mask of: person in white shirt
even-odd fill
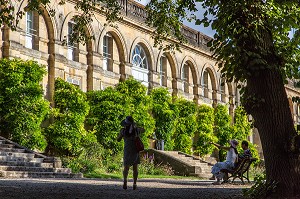
[[[217,185],[221,184],[221,179],[223,179],[225,174],[226,173],[221,172],[222,169],[234,169],[236,163],[238,159],[238,153],[236,148],[238,145],[238,141],[237,141],[233,139],[229,141],[230,145],[230,147],[221,146],[221,145],[214,143],[210,143],[221,149],[223,149],[228,151],[227,153],[226,160],[223,162],[217,162],[212,168],[212,172],[213,176],[218,180],[212,184]]]

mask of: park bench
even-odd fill
[[[244,179],[246,179],[250,184],[249,175],[249,169],[251,164],[257,160],[256,158],[244,158],[238,165],[235,169],[231,170],[232,169],[223,169],[220,171],[229,174],[231,175],[228,175],[228,179],[225,181],[223,182],[228,182],[231,177],[233,183],[236,178],[239,178],[242,182],[244,185]]]

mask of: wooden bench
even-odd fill
[[[231,170],[227,169],[223,169],[220,171],[229,174],[231,175],[227,177],[229,178],[225,181],[224,182],[228,181],[230,178],[234,178],[232,180],[233,183],[236,178],[239,178],[242,182],[244,185],[244,179],[246,179],[250,184],[249,175],[249,169],[251,164],[257,160],[256,158],[244,158],[238,165],[235,169]]]

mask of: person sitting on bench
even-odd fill
[[[249,158],[252,157],[252,154],[249,148],[248,147],[248,142],[244,140],[243,142],[242,140],[241,146],[244,151],[244,152],[243,154],[239,154],[239,161],[240,161],[245,158]]]
[[[223,179],[225,174],[220,170],[225,169],[234,169],[235,163],[237,162],[238,158],[238,153],[236,148],[238,145],[238,141],[237,141],[233,139],[229,141],[230,145],[230,147],[221,146],[221,145],[213,143],[211,143],[220,149],[224,149],[228,151],[227,154],[227,156],[225,162],[217,162],[212,168],[212,174],[216,177],[217,181],[212,184],[216,185],[220,185],[221,183],[221,179]]]

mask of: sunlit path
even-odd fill
[[[229,184],[217,186],[211,185],[212,181],[193,180],[155,179],[140,179],[137,190],[133,191],[131,187],[133,183],[129,181],[127,190],[122,190],[122,180],[116,180],[84,179],[76,179],[72,180],[62,179],[0,179],[0,194],[2,199],[22,198],[23,199],[74,199],[95,198],[120,199],[124,198],[145,199],[151,198],[168,199],[182,199],[186,198],[193,199],[218,199],[233,198],[235,199],[242,198],[242,189],[250,186],[248,185],[231,185]]]

